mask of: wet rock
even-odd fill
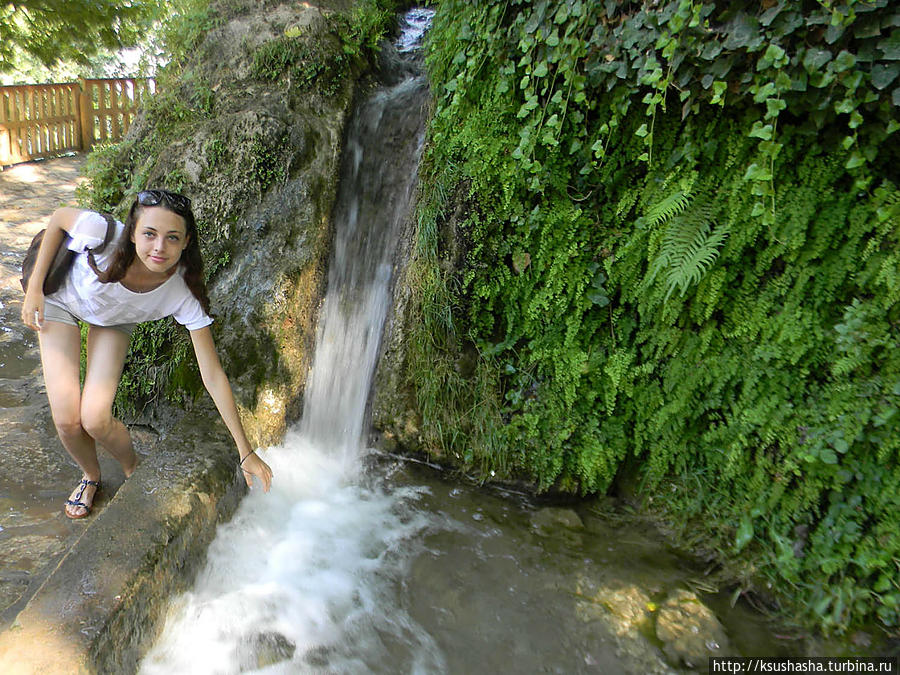
[[[595,632],[603,632],[611,635],[615,648],[616,661],[628,672],[637,672],[658,675],[674,672],[663,659],[656,646],[646,638],[652,631],[652,603],[646,589],[624,580],[598,577],[595,570],[593,574],[580,576],[575,588],[577,617]]]
[[[548,507],[536,511],[531,517],[531,524],[532,530],[541,535],[547,535],[556,534],[561,529],[566,529],[576,531],[580,531],[584,529],[584,524],[579,516],[574,510],[570,509],[555,507]]]
[[[240,672],[244,672],[256,670],[291,659],[296,649],[296,645],[281,633],[273,632],[255,634],[246,643],[240,665]]]
[[[30,570],[39,565],[44,561],[52,559],[60,555],[66,548],[65,542],[55,536],[33,535],[19,535],[4,541],[2,554],[0,554],[0,567],[6,572],[13,570]]]
[[[555,507],[546,507],[535,512],[531,515],[530,522],[531,530],[537,535],[546,539],[546,545],[556,544],[569,548],[580,548],[583,543],[582,533],[584,529],[584,524],[576,512],[570,509]]]
[[[707,669],[709,657],[725,655],[733,653],[723,627],[714,614],[694,593],[686,590],[679,590],[660,607],[656,624],[656,637],[664,643],[663,652],[673,665],[683,665],[694,668]]]
[[[650,616],[651,598],[641,589],[633,585],[617,587],[602,587],[594,590],[593,594],[588,596],[579,591],[580,601],[577,606],[579,615],[585,620],[601,618],[614,634],[621,636],[634,633],[649,624]]]

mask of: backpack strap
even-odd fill
[[[97,247],[87,250],[91,252],[102,253],[114,237],[116,226],[115,220],[108,214],[99,214],[103,216],[107,224],[107,230],[103,242]]]
[[[87,247],[85,248],[90,266],[97,275],[102,274],[97,267],[94,257],[94,253],[102,253],[113,239],[115,234],[116,224],[112,216],[108,214],[99,214],[106,220],[107,226],[107,230],[103,242],[98,246],[93,248]]]

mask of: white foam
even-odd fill
[[[265,672],[310,672],[311,662],[330,672],[369,672],[383,665],[385,642],[403,645],[405,672],[440,670],[443,659],[431,637],[413,621],[396,600],[395,587],[405,575],[409,559],[420,549],[422,534],[430,526],[429,517],[414,506],[422,489],[404,488],[389,493],[348,480],[346,467],[295,433],[283,445],[262,453],[277,477],[269,494],[255,490],[244,500],[232,521],[220,527],[194,589],[178,598],[170,609],[162,636],[142,664],[141,674],[252,672],[258,664],[261,640],[294,646],[293,656]]]

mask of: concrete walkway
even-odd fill
[[[75,191],[85,159],[82,155],[13,166],[0,172],[0,632],[0,673],[132,673],[162,625],[170,595],[189,584],[219,521],[229,518],[245,488],[238,475],[231,439],[217,415],[196,410],[161,438],[150,427],[129,428],[142,462],[127,484],[117,462],[101,452],[102,485],[90,517],[73,522],[63,514],[63,503],[82,475],[60,444],[53,426],[43,384],[36,335],[21,325],[20,266],[33,235],[42,230],[55,207],[75,204]]]

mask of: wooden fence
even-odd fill
[[[0,86],[0,167],[30,160],[57,156],[74,151],[88,151],[95,142],[121,139],[129,127],[142,102],[157,90],[153,78],[118,78],[114,79],[82,79],[77,83]]]

